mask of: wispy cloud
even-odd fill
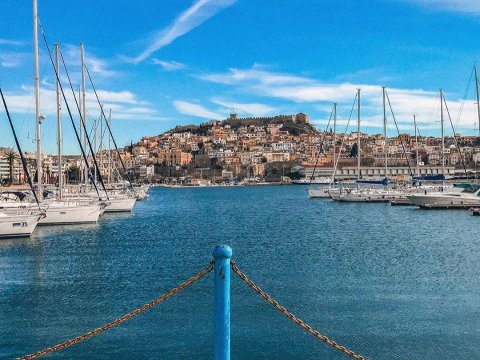
[[[236,92],[268,98],[274,98],[288,101],[283,107],[288,109],[288,102],[299,104],[313,104],[328,118],[331,108],[331,103],[338,103],[339,118],[347,116],[350,111],[357,89],[361,88],[362,110],[362,115],[365,119],[363,126],[382,127],[382,84],[375,85],[362,83],[340,82],[325,82],[311,78],[298,76],[286,73],[278,73],[259,68],[255,66],[249,69],[230,69],[224,73],[203,74],[197,77],[205,81],[231,86]],[[392,107],[399,125],[404,124],[405,128],[412,128],[413,114],[417,114],[417,121],[426,129],[440,119],[440,104],[438,92],[418,89],[387,88]],[[464,129],[473,129],[476,118],[476,114],[473,99],[465,101],[453,94],[447,94],[448,104],[454,125]],[[212,101],[223,106],[232,106],[233,102],[216,101]],[[445,129],[451,129],[450,124],[445,113]],[[389,123],[393,126],[393,117],[389,114]],[[434,125],[439,128],[438,124]]]
[[[98,76],[105,77],[112,77],[118,75],[118,73],[110,68],[110,63],[107,59],[102,59],[97,56],[88,49],[85,49],[85,62],[90,72]],[[72,72],[72,74],[78,75],[81,67],[80,62],[80,49],[78,45],[62,44],[61,48],[67,65],[79,69],[78,72]]]
[[[154,58],[153,61],[154,64],[159,65],[161,66],[163,70],[168,71],[174,71],[182,69],[186,67],[186,65],[182,63],[174,61],[164,61]]]
[[[137,57],[125,60],[135,63],[141,62],[160,49],[170,44],[179,37],[183,36],[200,25],[223,9],[229,7],[234,4],[237,0],[197,0],[194,4],[183,12],[166,28],[158,32],[154,35],[146,49],[140,53]]]
[[[419,4],[426,7],[430,9],[442,10],[456,12],[473,14],[480,15],[480,2],[476,0],[402,0],[409,2]]]
[[[0,38],[0,45],[12,46],[17,47],[25,45],[25,42],[23,41],[7,39]]]
[[[22,66],[24,62],[27,57],[27,54],[23,53],[7,52],[0,52],[0,67],[9,68],[18,68]]]
[[[243,69],[231,68],[225,73],[219,73],[201,74],[196,77],[206,81],[228,85],[241,84],[245,84],[251,82],[257,82],[266,85],[283,85],[287,84],[292,85],[313,83],[313,80],[295,75],[271,72],[264,66],[256,64],[249,69]]]
[[[178,100],[173,102],[174,107],[179,113],[205,119],[223,119],[227,116],[212,111],[199,104],[183,101]]]
[[[138,99],[136,95],[129,91],[120,91],[118,92],[99,89],[97,92],[104,106],[104,109],[112,109],[112,119],[135,120],[164,120],[148,102]],[[22,86],[19,90],[7,92],[5,95],[10,112],[23,114],[28,113],[33,104],[34,94],[34,89],[30,86]],[[47,116],[47,118],[55,117],[56,111],[56,94],[55,89],[47,84],[47,85],[41,88],[41,113]],[[95,94],[91,91],[86,91],[86,99],[87,111],[93,114],[99,112],[99,108]],[[70,91],[66,91],[66,97],[73,115],[78,114],[74,98]],[[63,106],[64,110],[66,114],[66,106]]]
[[[211,101],[212,103],[223,106],[225,108],[225,112],[234,111],[238,113],[253,116],[265,116],[274,114],[276,110],[275,108],[264,104],[258,103],[242,103],[231,101],[226,100],[219,98],[213,98]]]

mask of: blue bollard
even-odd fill
[[[232,256],[232,249],[226,245],[215,246],[213,251],[214,263],[214,317],[215,323],[214,327],[215,337],[215,360],[230,360],[230,260]]]

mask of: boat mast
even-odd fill
[[[385,87],[383,85],[382,89],[383,99],[383,117],[384,137],[384,145],[385,165],[385,178],[388,178],[387,172],[388,168],[388,164],[387,159],[388,159],[387,148],[388,139],[387,138],[387,128],[386,109],[386,108]]]
[[[332,183],[334,182],[335,178],[336,166],[335,168],[336,152],[336,130],[337,110],[337,103],[334,103],[333,114],[333,118],[334,122],[333,123],[333,148],[333,164],[334,166],[332,174]]]
[[[33,20],[34,54],[34,77],[35,99],[36,132],[36,150],[37,172],[37,198],[41,201],[43,193],[42,188],[42,170],[41,147],[41,121],[42,119],[40,113],[40,97],[39,74],[39,60],[38,37],[38,21],[37,4],[37,0],[33,0]]]
[[[57,160],[58,164],[58,196],[59,200],[62,200],[63,184],[62,158],[62,139],[61,116],[61,107],[60,90],[59,75],[56,79],[56,90],[57,124],[57,142],[58,156]],[[57,76],[59,73],[59,44],[55,44],[55,65]]]
[[[87,136],[86,131],[87,127],[86,110],[86,101],[85,90],[86,86],[85,69],[85,64],[84,47],[82,43],[80,45],[81,64],[82,68],[81,73],[81,87],[82,99],[81,97],[82,105],[82,112],[81,117],[83,120],[85,126],[84,137],[83,139],[84,143],[84,149],[87,149]],[[88,174],[89,170],[87,164],[85,164],[84,171],[84,184],[88,186]]]
[[[480,102],[479,85],[479,81],[478,77],[477,68],[475,64],[474,66],[475,77],[476,91],[477,109],[477,113],[478,119],[477,117],[478,124],[479,138],[480,136]]]
[[[112,183],[111,182],[111,137],[109,133],[108,140],[108,184]],[[110,127],[111,129],[111,110],[110,108],[109,113],[108,124]]]
[[[99,171],[102,176],[104,176],[102,173],[104,169],[103,158],[102,152],[103,146],[104,135],[103,130],[103,104],[100,105],[101,110],[100,117],[100,140],[98,152],[99,152],[100,167]]]
[[[361,108],[360,101],[360,94],[361,90],[357,89],[358,93],[357,106],[357,132],[358,136],[357,147],[357,179],[360,180],[361,178],[361,149],[360,142],[361,144],[360,125],[360,121],[361,123],[360,116],[360,112]]]
[[[441,114],[441,141],[442,169],[442,174],[444,178],[445,176],[445,164],[444,137],[444,126],[443,107],[443,91],[444,90],[440,89],[440,98],[441,106],[440,110]]]
[[[94,120],[93,126],[94,134],[94,142],[93,149],[96,155],[98,154],[97,149],[97,120]],[[97,168],[95,172],[94,170],[94,181],[97,182],[97,170],[100,170],[98,169]]]
[[[79,175],[79,184],[83,183],[84,174],[83,170],[85,166],[85,164],[84,166],[85,161],[81,155],[80,168],[78,173]],[[83,133],[82,120],[80,115],[79,118],[79,136],[80,146],[82,146]],[[78,86],[78,98],[80,102],[81,96],[81,86]]]
[[[419,160],[418,155],[419,157],[418,150],[418,144],[417,129],[416,120],[416,116],[414,113],[413,117],[414,121],[415,134],[415,138],[416,156],[416,170],[417,176],[420,176],[419,164]]]

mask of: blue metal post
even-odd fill
[[[226,245],[215,246],[213,251],[214,263],[214,276],[215,292],[214,296],[215,340],[215,360],[230,360],[230,261],[232,254],[232,249]]]

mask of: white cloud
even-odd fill
[[[217,113],[216,113],[207,109],[201,105],[184,101],[180,101],[178,100],[173,102],[174,107],[179,113],[206,119],[223,119],[227,116]]]
[[[480,14],[480,2],[477,0],[404,0],[422,5],[426,7],[431,8],[449,11],[456,12],[475,14]]]
[[[22,66],[27,56],[25,53],[5,52],[1,52],[0,55],[0,67],[9,68],[18,68]]]
[[[155,109],[146,102],[140,100],[132,93],[128,91],[121,91],[117,92],[102,90],[98,90],[97,92],[106,112],[112,108],[112,118],[117,119],[140,120],[164,120],[158,116]],[[34,103],[34,92],[33,87],[27,86],[22,86],[20,90],[15,92],[7,92],[5,96],[7,104],[11,113],[16,113],[25,114],[30,113]],[[46,115],[48,120],[56,116],[56,94],[55,89],[48,87],[42,87],[40,92],[41,96],[40,102],[42,114]],[[95,95],[92,91],[86,91],[86,99],[87,111],[95,118],[99,116],[99,107]],[[78,117],[78,111],[72,93],[65,88],[65,93],[71,112],[74,117]],[[67,109],[64,103],[62,106],[64,119],[68,117]]]
[[[0,38],[0,45],[10,46],[14,46],[17,47],[25,45],[25,42],[21,41],[8,39],[4,39]]]
[[[257,116],[261,117],[264,116],[271,115],[277,110],[270,106],[264,104],[258,103],[241,103],[229,101],[218,98],[212,98],[211,102],[224,107],[226,112],[233,111],[241,114],[245,114],[253,116]]]
[[[307,104],[316,103],[316,108],[321,110],[327,118],[331,110],[330,104],[334,102],[338,103],[339,116],[348,117],[357,89],[361,88],[362,118],[366,119],[363,126],[382,127],[382,90],[380,84],[376,85],[360,83],[346,83],[324,82],[315,79],[283,73],[272,72],[254,65],[251,69],[229,69],[226,73],[203,74],[197,77],[205,81],[233,86],[236,91],[268,98],[276,98],[300,104]],[[440,104],[438,92],[416,89],[387,88],[392,107],[399,127],[413,130],[413,114],[417,114],[417,120],[422,129],[441,127],[438,123],[440,117]],[[467,100],[462,107],[463,100],[447,93],[448,104],[454,125],[460,129],[473,130],[477,117],[473,100]],[[451,131],[451,127],[445,111],[445,132]],[[394,129],[393,119],[388,109],[389,128]]]
[[[133,63],[137,63],[141,62],[160,49],[168,45],[178,38],[186,34],[200,25],[223,9],[235,4],[236,0],[197,0],[193,5],[183,12],[166,28],[155,34],[147,48],[136,57],[132,59],[125,59]]]
[[[168,71],[174,71],[182,69],[186,67],[186,65],[182,63],[174,61],[164,61],[154,58],[153,61],[154,64],[159,65],[161,66],[163,70]]]
[[[101,59],[95,55],[87,49],[85,49],[85,62],[88,69],[92,75],[94,74],[98,76],[105,77],[110,77],[118,75],[117,72],[110,69],[110,65],[108,61],[104,59]],[[63,55],[67,66],[69,68],[69,72],[72,77],[78,78],[81,70],[80,53],[80,47],[76,45],[66,44],[61,44],[61,50]],[[60,69],[61,67],[61,73],[63,72],[63,68],[61,64]],[[78,69],[72,71],[70,69]],[[88,84],[88,77],[87,82]]]
[[[312,83],[313,81],[307,78],[294,75],[270,72],[259,65],[255,65],[249,69],[242,69],[230,68],[227,73],[202,74],[197,77],[201,79],[210,82],[229,85],[254,83],[258,82],[264,85],[285,85],[289,84],[291,85]]]

